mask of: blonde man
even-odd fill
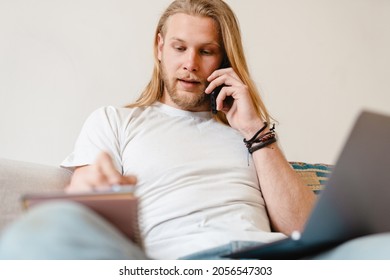
[[[214,251],[214,247],[236,249],[249,244],[269,242],[280,238],[293,231],[302,229],[315,201],[314,194],[303,185],[284,157],[277,144],[275,132],[269,125],[270,117],[249,74],[243,51],[240,33],[235,16],[226,3],[220,0],[177,0],[172,3],[162,16],[157,27],[154,46],[155,62],[152,79],[137,101],[126,108],[107,107],[96,110],[86,121],[71,155],[65,159],[61,166],[75,170],[67,192],[105,190],[114,185],[136,184],[136,193],[140,199],[139,219],[143,243],[142,248],[135,246],[94,214],[77,205],[65,204],[51,204],[33,211],[18,223],[26,225],[39,216],[46,232],[52,233],[51,240],[60,235],[64,242],[53,241],[59,249],[54,251],[48,240],[39,245],[39,252],[28,257],[35,258],[133,258],[174,259],[211,249],[214,254],[210,258],[219,257],[225,249]],[[216,100],[217,115],[213,115],[210,108],[212,91],[222,88]],[[20,247],[29,242],[14,233],[7,236],[18,236]],[[29,229],[29,239],[34,233]]]

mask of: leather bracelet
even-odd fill
[[[256,151],[261,149],[271,144],[276,142],[277,140],[275,136],[272,136],[274,137],[268,139],[263,142],[262,142],[259,144],[249,148],[248,150],[250,154],[251,154]]]
[[[244,138],[243,140],[247,148],[249,149],[257,139],[257,138],[261,132],[263,132],[267,127],[268,123],[267,122],[263,122],[264,126],[258,131],[255,134],[251,139],[247,140]]]
[[[259,143],[264,142],[270,139],[275,137],[276,136],[274,131],[273,130],[266,133],[259,138],[254,141],[254,143]]]

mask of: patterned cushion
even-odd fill
[[[313,190],[317,195],[325,186],[326,182],[332,171],[332,165],[324,164],[318,164],[320,163],[313,164],[302,162],[289,162],[293,168],[301,177],[305,184]]]

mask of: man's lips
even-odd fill
[[[200,81],[196,80],[182,79],[178,79],[179,82],[181,86],[182,86],[187,89],[188,88],[193,88],[198,87],[201,83]]]
[[[199,84],[201,82],[199,80],[185,79],[181,79],[179,78],[178,80],[183,82],[190,83],[195,83]]]

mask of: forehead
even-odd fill
[[[210,42],[219,43],[220,39],[218,25],[216,21],[210,17],[194,16],[182,13],[178,13],[173,15],[169,17],[166,23],[165,30],[165,34],[166,39],[177,39],[190,42],[193,41],[197,41],[200,43],[212,43]]]

